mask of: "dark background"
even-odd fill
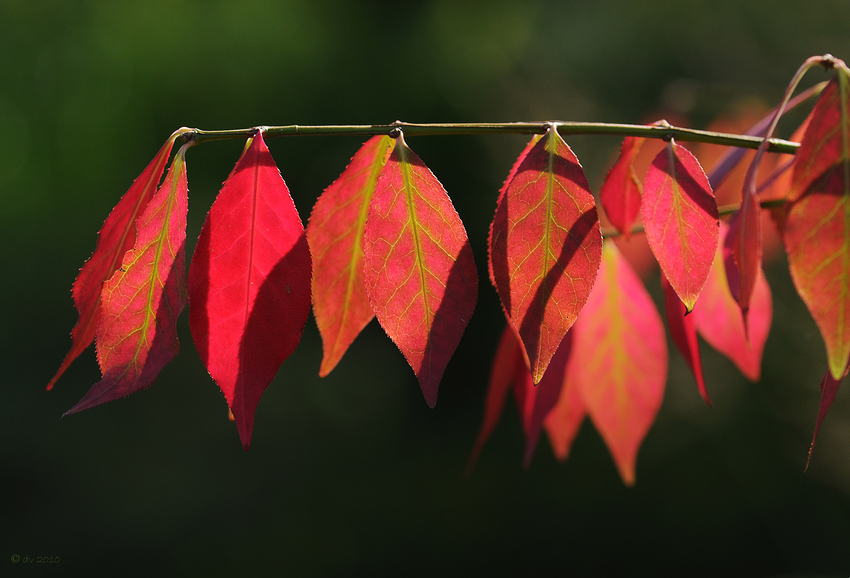
[[[486,236],[499,186],[527,138],[516,136],[408,138],[409,144],[442,180],[467,226],[481,277],[478,308],[442,381],[437,409],[427,409],[411,369],[374,321],[328,378],[317,378],[322,346],[312,318],[297,350],[284,364],[259,405],[251,450],[244,453],[222,396],[206,373],[191,342],[186,314],[179,323],[183,351],[150,389],[125,399],[60,420],[100,376],[91,349],[79,359],[49,394],[43,390],[70,346],[68,334],[76,320],[69,289],[110,209],[172,131],[181,125],[211,129],[283,124],[561,120],[644,122],[665,116],[700,127],[744,102],[773,106],[803,59],[827,52],[850,59],[850,2],[719,1],[505,2],[202,1],[98,2],[0,0],[0,261],[3,270],[0,321],[0,480],[3,498],[0,538],[2,575],[109,573],[113,575],[468,575],[653,575],[850,576],[850,396],[841,391],[825,423],[808,474],[803,469],[819,403],[818,385],[826,365],[821,338],[793,288],[781,257],[768,271],[776,312],[760,384],[750,384],[703,343],[706,376],[715,409],[704,406],[682,360],[674,350],[664,405],[639,454],[636,487],[624,488],[600,437],[586,421],[567,463],[557,463],[543,439],[530,471],[521,470],[522,430],[512,401],[470,480],[460,478],[480,422],[489,364],[503,320],[486,272]],[[268,143],[305,222],[315,198],[342,170],[363,139],[344,137],[275,138]],[[241,141],[200,145],[189,152],[190,251],[214,196],[240,154]],[[619,144],[617,137],[569,137],[596,192]],[[12,564],[12,555],[60,557],[58,565]],[[828,78],[814,70],[803,85]]]

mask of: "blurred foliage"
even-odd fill
[[[643,122],[663,117],[700,127],[749,99],[770,107],[804,58],[827,52],[850,59],[850,3],[842,0],[803,3],[785,0],[455,2],[247,1],[154,0],[143,2],[0,0],[0,249],[4,266],[0,323],[0,397],[4,411],[0,478],[6,498],[0,543],[6,556],[60,556],[57,570],[72,575],[97,567],[117,575],[230,574],[354,575],[515,574],[554,570],[572,575],[846,575],[850,564],[850,397],[842,391],[824,425],[810,470],[802,474],[826,361],[819,336],[780,262],[769,270],[776,311],[761,384],[747,384],[729,363],[702,347],[714,410],[704,407],[682,360],[674,353],[664,406],[640,453],[636,488],[624,489],[598,435],[586,423],[567,464],[556,464],[544,440],[529,472],[520,468],[522,432],[512,404],[469,481],[460,476],[481,416],[489,362],[503,322],[495,293],[486,281],[486,238],[498,188],[526,139],[514,136],[414,138],[409,143],[445,184],[467,226],[482,279],[478,308],[442,383],[438,408],[429,411],[402,356],[373,322],[329,378],[317,378],[321,347],[314,321],[260,403],[251,452],[243,454],[222,397],[204,371],[181,319],[182,353],[147,392],[65,419],[58,419],[100,377],[92,353],[84,355],[49,394],[42,390],[71,344],[67,336],[76,319],[68,291],[79,267],[90,254],[104,217],[172,131],[182,125],[211,129],[280,124],[561,120]],[[356,152],[358,138],[277,138],[269,144],[305,221],[313,202]],[[239,154],[241,143],[222,141],[189,151],[190,250],[213,198]],[[613,137],[575,137],[570,140],[596,191],[620,143]]]

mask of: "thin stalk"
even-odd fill
[[[191,129],[179,137],[182,141],[199,143],[216,140],[245,139],[252,137],[261,129],[266,137],[285,136],[354,135],[368,136],[375,135],[387,135],[400,129],[408,136],[444,135],[507,134],[543,134],[552,126],[556,126],[559,134],[609,135],[632,136],[689,142],[699,142],[753,149],[757,149],[764,139],[758,137],[677,127],[662,121],[653,125],[643,125],[608,123],[551,121],[503,123],[432,123],[424,124],[396,121],[395,123],[378,125],[314,125],[310,126],[296,125],[255,127],[244,129],[222,130],[211,130]],[[768,141],[767,151],[772,152],[795,154],[799,147],[799,143],[771,137]]]
[[[730,204],[718,206],[718,215],[721,217],[731,215],[740,208],[740,204]],[[785,204],[786,199],[782,198],[780,199],[773,199],[761,201],[760,205],[762,209],[768,209],[781,207]],[[603,238],[614,238],[622,235],[622,233],[613,227],[607,227],[602,229],[602,234]],[[640,233],[644,233],[644,226],[642,224],[633,226],[630,230],[630,234]]]

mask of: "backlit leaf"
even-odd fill
[[[189,273],[190,325],[197,349],[210,374],[222,390],[234,417],[245,450],[250,444],[255,411],[260,398],[283,362],[297,346],[309,313],[311,270],[310,254],[300,217],[260,132],[251,141],[221,189],[203,225]]]
[[[640,445],[655,419],[663,399],[668,365],[667,343],[662,321],[652,300],[640,280],[613,244],[607,243],[605,247],[598,280],[581,315],[571,331],[573,338],[573,350],[567,373],[568,387],[576,387],[588,414],[605,441],[625,484],[630,486],[634,484],[636,458]]]
[[[122,258],[127,251],[133,248],[136,238],[136,221],[156,191],[176,138],[189,129],[181,128],[172,134],[153,159],[109,214],[100,232],[95,251],[81,269],[73,285],[73,298],[80,317],[72,332],[72,346],[57,372],[46,387],[49,391],[69,366],[94,340],[101,317],[101,291],[103,283],[120,267]]]
[[[176,327],[177,318],[186,304],[185,263],[185,245],[188,189],[185,162],[185,152],[188,145],[184,145],[175,156],[165,180],[136,222],[137,235],[133,249],[124,254],[121,266],[103,286],[101,298],[102,314],[96,337],[97,356],[103,376],[76,405],[64,414],[68,415],[128,395],[151,385],[161,370],[179,351]]]
[[[711,346],[732,361],[749,381],[759,381],[761,374],[762,354],[772,321],[772,299],[770,289],[761,270],[757,278],[749,308],[749,334],[746,333],[740,308],[730,292],[723,260],[723,255],[726,247],[725,243],[718,249],[711,271],[701,294],[699,304],[689,316],[693,318],[698,332]],[[721,222],[720,234],[723,239],[727,236],[728,227]]]
[[[519,165],[498,205],[491,230],[490,255],[493,276],[506,316],[520,336],[529,360],[534,382],[539,383],[553,355],[587,300],[598,272],[602,246],[601,230],[593,196],[578,160],[553,127],[536,142]]]
[[[365,231],[364,262],[365,284],[373,310],[384,330],[400,349],[416,374],[426,401],[431,408],[436,404],[439,382],[473,312],[477,297],[477,272],[466,231],[445,190],[433,174],[400,137],[378,180],[373,197]]]
[[[315,203],[306,231],[313,259],[313,310],[323,341],[324,354],[319,376],[326,376],[336,365],[354,339],[374,316],[365,288],[363,276],[363,237],[371,199],[379,176],[396,141],[386,136],[375,136],[364,144],[338,179],[327,188]]]
[[[645,181],[642,213],[647,239],[669,283],[689,311],[693,308],[710,270],[718,242],[718,209],[710,186],[702,168],[690,152],[671,141],[657,156],[648,170]]]
[[[697,335],[694,316],[688,315],[685,307],[662,272],[661,278],[667,325],[674,343],[684,357],[696,380],[700,394],[706,403],[711,407],[711,402],[707,392],[703,376]]]
[[[819,328],[825,342],[830,372],[833,378],[840,379],[850,357],[850,90],[847,70],[841,66],[816,105],[795,162],[792,187],[783,227],[783,236],[793,282]]]
[[[646,138],[629,136],[624,139],[619,157],[608,173],[600,193],[600,199],[605,212],[612,225],[628,239],[631,234],[631,230],[640,212],[642,189],[640,181],[633,166],[634,160]]]

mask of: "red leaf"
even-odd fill
[[[600,200],[607,216],[615,228],[623,234],[626,239],[630,238],[632,228],[640,211],[642,191],[641,183],[636,174],[633,163],[645,139],[641,137],[626,137],[623,142],[620,155],[617,161],[610,170],[600,192]]]
[[[101,229],[95,251],[81,269],[73,285],[73,298],[80,317],[72,332],[72,346],[57,372],[46,387],[50,390],[71,364],[94,340],[101,317],[101,291],[103,283],[118,269],[125,253],[132,248],[136,237],[136,221],[155,193],[176,138],[189,129],[181,128],[172,134],[153,159],[110,213]]]
[[[572,335],[568,332],[561,342],[555,354],[552,358],[549,369],[537,385],[533,383],[531,374],[524,363],[519,365],[514,389],[515,399],[521,415],[526,441],[523,462],[525,468],[529,467],[546,418],[551,412],[558,402],[565,379],[567,363],[571,356],[572,342]]]
[[[698,332],[711,346],[731,360],[748,379],[754,382],[760,380],[763,349],[770,329],[772,317],[772,301],[771,292],[763,273],[759,270],[750,304],[749,317],[749,334],[745,332],[744,322],[738,305],[730,292],[723,263],[726,243],[718,249],[711,271],[701,294],[699,305],[691,314],[693,318]],[[727,226],[721,222],[720,235],[725,238],[730,234]]]
[[[567,371],[567,383],[576,387],[588,414],[605,441],[625,484],[634,485],[637,453],[644,438],[655,419],[663,399],[668,363],[667,343],[662,321],[651,298],[640,280],[613,244],[607,243],[605,247],[599,278],[581,316],[572,329],[573,341],[573,355]]]
[[[540,381],[552,357],[589,296],[598,271],[602,248],[601,229],[593,197],[577,158],[553,128],[534,145],[519,165],[498,205],[491,230],[490,257],[494,281],[507,317],[520,336],[529,359],[534,382]]]
[[[250,445],[255,410],[262,395],[283,362],[297,346],[309,313],[311,269],[310,254],[300,217],[260,132],[251,141],[221,189],[204,223],[189,272],[190,325],[196,346],[206,367],[223,392],[234,417],[245,451]]]
[[[671,141],[654,160],[646,175],[642,212],[647,239],[663,272],[676,293],[689,311],[693,309],[694,304],[707,278],[716,249],[718,237],[718,210],[711,188],[701,166],[689,151]]]
[[[568,363],[567,373],[564,377],[560,395],[556,404],[545,418],[544,423],[555,457],[560,461],[564,461],[568,458],[572,444],[577,434],[587,412],[581,397],[581,393],[577,384],[569,376],[569,368],[572,364]],[[573,365],[579,363],[573,356]],[[544,380],[548,377],[548,373],[544,376]]]
[[[445,190],[433,174],[400,137],[376,185],[365,231],[364,266],[366,289],[375,314],[387,334],[398,346],[416,374],[426,401],[431,408],[436,404],[439,382],[473,312],[477,296],[477,272],[466,231]]]
[[[783,227],[783,237],[794,284],[817,324],[825,342],[831,376],[837,380],[841,377],[850,357],[850,101],[847,69],[839,68],[835,77],[819,97],[795,161],[792,192]]]
[[[827,370],[820,385],[821,393],[821,399],[816,423],[805,469],[807,470],[810,462],[813,450],[821,425],[837,394],[841,382],[848,372],[846,368],[843,375],[839,380],[833,377],[830,370]]]
[[[185,244],[188,189],[185,164],[185,151],[188,145],[184,145],[175,156],[166,179],[136,222],[137,236],[133,249],[124,254],[121,266],[103,286],[101,298],[102,316],[97,332],[97,355],[103,376],[78,403],[63,415],[69,415],[130,394],[150,386],[161,370],[180,351],[176,330],[177,319],[186,303],[185,270]]]
[[[723,253],[724,257],[723,265],[725,269],[729,291],[739,306],[746,336],[749,332],[748,315],[757,279],[761,276],[762,249],[761,209],[759,199],[754,190],[755,185],[752,164],[747,177],[740,207],[730,219],[728,232],[725,237]],[[761,155],[756,155],[754,165]]]
[[[711,407],[711,402],[707,392],[703,376],[694,316],[687,314],[685,306],[681,301],[662,272],[661,279],[664,296],[665,309],[667,324],[674,342],[676,346],[682,354],[695,377],[700,393],[706,403]]]
[[[492,434],[501,418],[509,391],[520,374],[517,371],[521,369],[528,373],[523,357],[520,343],[509,324],[504,329],[493,360],[485,402],[485,409],[483,422],[465,470],[466,477],[470,474],[484,446]]]
[[[514,163],[508,175],[499,191],[497,202],[497,207],[500,206],[509,186],[517,171],[524,161],[528,154],[544,135],[534,135],[527,144]],[[495,243],[500,242],[502,231],[494,231],[495,218],[490,224],[488,236],[488,271],[491,282],[498,292],[499,283],[507,283],[507,279],[503,279],[497,282],[496,276],[493,266],[492,249]],[[505,271],[500,268],[499,275],[504,275]],[[503,309],[507,318],[508,314],[504,309],[504,304],[502,303]],[[494,241],[494,233],[498,235]]]
[[[325,190],[314,206],[306,232],[313,258],[313,308],[318,327],[322,335],[324,354],[319,374],[324,378],[336,365],[350,344],[374,316],[364,284],[363,263],[363,236],[371,199],[379,176],[395,143],[389,136],[375,136],[364,144],[338,179]]]

